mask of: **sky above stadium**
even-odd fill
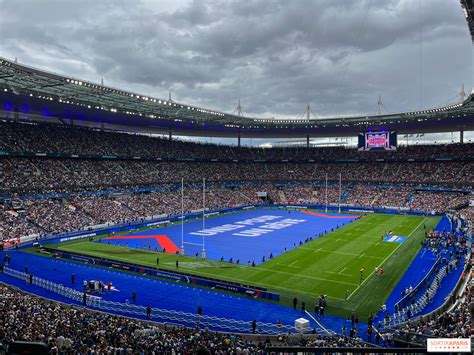
[[[232,113],[240,100],[244,114],[262,117],[300,117],[309,103],[314,114],[320,117],[375,113],[378,95],[382,94],[383,112],[390,113],[444,105],[456,102],[463,82],[468,94],[472,86],[472,47],[468,28],[458,0],[302,0],[288,1],[238,0],[222,1],[186,0],[134,1],[112,0],[93,1],[43,0],[0,0],[0,56],[17,60],[21,63],[95,82],[103,78],[105,84],[165,99],[170,90],[175,101]]]

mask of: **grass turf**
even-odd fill
[[[378,214],[368,214],[361,219],[282,255],[256,267],[246,266],[172,255],[79,240],[62,243],[50,246],[61,250],[77,252],[82,254],[142,264],[146,266],[156,266],[157,255],[160,259],[159,267],[165,269],[175,269],[175,259],[180,259],[180,270],[198,275],[213,277],[220,279],[265,287],[280,294],[281,302],[289,305],[294,296],[306,302],[307,308],[311,308],[320,294],[326,294],[329,299],[327,313],[339,316],[346,317],[353,311],[365,318],[370,313],[376,313],[404,273],[420,249],[425,230],[433,229],[439,221],[440,217],[430,217]],[[395,235],[408,236],[407,240],[401,244],[382,241],[383,233],[391,229]],[[383,266],[385,270],[384,276],[372,273],[376,266]],[[360,268],[366,268],[361,279]]]

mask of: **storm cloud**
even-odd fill
[[[244,113],[261,117],[299,117],[309,102],[314,113],[321,117],[354,114],[371,114],[375,112],[378,94],[382,95],[385,112],[396,112],[443,105],[455,102],[463,82],[468,92],[472,84],[472,45],[464,16],[458,0],[313,0],[165,1],[130,1],[0,0],[0,56],[33,66],[97,82],[104,78],[105,84],[166,99],[170,90],[174,100],[232,113],[240,98]]]

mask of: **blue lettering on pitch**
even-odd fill
[[[399,236],[391,235],[387,235],[384,240],[385,241],[387,242],[400,243],[400,244],[404,242],[407,238],[406,236]]]
[[[253,262],[260,264],[264,255],[267,261],[271,253],[275,257],[284,253],[285,246],[289,250],[293,249],[310,237],[314,239],[320,235],[347,224],[356,219],[351,217],[334,219],[321,217],[296,211],[263,208],[242,212],[233,213],[205,219],[204,233],[202,220],[198,220],[184,223],[185,255],[190,256],[201,255],[203,238],[203,234],[210,234],[204,236],[206,255],[208,259],[220,260],[222,256],[226,262],[232,257],[234,263],[238,260],[242,263]],[[162,235],[167,235],[177,247],[181,247],[181,223],[175,225],[138,232],[132,232],[126,233],[131,236]],[[148,249],[149,244],[153,251],[156,244],[155,240],[135,239],[110,240],[111,245],[126,245],[130,248]],[[336,216],[346,216],[338,214]]]

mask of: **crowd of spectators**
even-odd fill
[[[468,338],[473,335],[472,322],[472,312],[474,305],[472,295],[473,287],[471,278],[468,282],[465,290],[453,308],[444,313],[430,317],[422,317],[416,321],[410,322],[404,325],[399,329],[394,332],[394,338],[407,343],[416,343],[425,345],[427,337],[444,338]]]
[[[388,163],[383,164],[361,163],[245,163],[155,161],[135,160],[81,159],[26,158],[0,158],[0,169],[3,173],[3,182],[0,188],[0,194],[23,193],[41,193],[48,192],[97,190],[116,187],[126,187],[159,186],[180,183],[182,178],[188,183],[200,183],[204,177],[208,182],[224,183],[247,182],[317,182],[324,183],[327,175],[331,184],[338,184],[340,178],[345,184],[362,182],[375,184],[418,185],[440,185],[466,188],[474,184],[474,162],[412,163],[408,164]],[[448,179],[446,174],[439,174],[441,169],[454,175]]]
[[[142,220],[146,217],[181,214],[182,205],[180,188],[167,187],[157,191],[133,192],[110,194],[74,194],[51,198],[41,198],[21,200],[17,199],[3,204],[3,211],[0,210],[0,240],[16,239],[22,236],[31,235],[41,235],[45,233],[70,231],[108,223],[122,223]],[[221,186],[211,186],[206,189],[205,204],[207,209],[215,209],[230,208],[242,205],[258,204],[265,201],[257,196],[258,191],[267,192],[268,198],[277,203],[281,202],[277,188],[272,185],[261,185],[225,188]],[[183,212],[187,213],[203,208],[202,188],[185,187],[183,194]]]
[[[449,157],[460,159],[474,152],[474,144],[417,146],[403,147],[395,152],[385,152],[381,162],[377,153],[364,153],[342,147],[320,148],[252,148],[193,143],[127,133],[118,133],[48,124],[32,124],[0,122],[0,151],[19,153],[25,152],[86,155],[128,156],[122,159],[98,158],[20,157],[4,156],[0,157],[0,195],[16,200],[19,195],[57,194],[61,197],[24,199],[22,209],[13,208],[4,202],[0,214],[0,234],[2,239],[15,238],[21,235],[66,231],[104,223],[130,221],[148,216],[180,213],[181,201],[177,187],[183,178],[186,183],[199,185],[204,177],[209,186],[206,200],[208,208],[229,207],[241,204],[253,204],[261,201],[256,192],[267,192],[267,202],[296,204],[300,203],[333,204],[379,207],[383,206],[406,207],[427,212],[463,208],[471,198],[465,193],[449,193],[417,191],[411,186],[439,184],[466,187],[474,185],[474,161],[431,160]],[[189,188],[184,195],[185,211],[201,208],[200,188]],[[163,189],[158,191],[134,193],[125,191],[146,187]],[[86,194],[105,190],[117,192],[113,194]],[[362,162],[337,162],[333,160],[355,159]],[[176,158],[193,158],[197,161],[169,160]],[[330,183],[326,191],[324,184],[327,177]],[[338,185],[339,177],[343,184],[341,191]],[[248,185],[229,188],[237,183]],[[297,162],[305,159],[315,162]],[[135,157],[164,159],[142,159]],[[386,187],[392,183],[397,187]]]
[[[265,354],[268,346],[339,347],[364,347],[368,345],[357,339],[334,335],[329,337],[313,335],[307,336],[284,334],[271,337],[255,337],[221,333],[198,329],[161,325],[92,311],[47,300],[25,293],[4,285],[0,285],[0,307],[2,311],[0,315],[0,339],[4,351],[8,350],[9,345],[16,341],[40,342],[46,344],[48,352],[52,354],[87,353],[102,354],[138,354],[142,353],[169,354],[193,354],[200,350],[204,353],[221,354]],[[249,321],[249,331],[252,325]]]
[[[410,197],[413,193],[413,188],[403,187],[396,188],[390,187],[388,188],[381,189],[380,193],[376,197],[373,203],[373,206],[379,207],[383,206],[404,207],[406,206],[408,202]]]
[[[467,221],[468,227],[473,228],[474,226],[474,206],[469,206],[459,210],[458,214],[464,218]],[[472,199],[473,201],[474,199],[474,198]]]
[[[24,219],[32,225],[39,227],[42,231],[55,232],[59,232],[70,231],[76,229],[80,226],[84,227],[90,225],[97,224],[98,220],[94,219],[90,216],[77,210],[75,206],[71,204],[67,201],[62,199],[36,199],[34,200],[27,200],[22,203]]]
[[[456,193],[451,192],[427,191],[417,191],[413,196],[413,200],[409,202],[408,207],[416,210],[427,211],[443,212],[447,210],[453,210],[468,205],[470,199],[472,195],[458,192]]]
[[[424,316],[404,324],[393,332],[393,338],[404,343],[426,345],[427,337],[444,338],[469,338],[474,335],[472,327],[472,316],[474,308],[473,296],[474,284],[471,270],[472,258],[470,238],[474,221],[474,207],[467,207],[455,213],[448,214],[452,223],[453,231],[427,231],[423,246],[432,250],[438,255],[450,261],[459,261],[463,257],[469,259],[465,261],[466,266],[461,276],[461,289],[447,298],[448,306],[446,311],[442,313],[437,312],[431,315]],[[457,263],[451,264],[456,268]]]
[[[348,195],[344,200],[344,204],[352,205],[357,206],[364,206],[371,207],[381,192],[381,189],[378,187],[369,186],[361,184],[357,184],[351,188]]]
[[[241,147],[194,143],[174,140],[170,143],[168,139],[153,137],[144,134],[116,133],[87,128],[83,128],[50,124],[0,122],[0,150],[12,152],[30,152],[98,155],[137,156],[145,157],[211,159],[230,160],[236,159],[243,160],[308,160],[323,161],[351,159],[356,159],[374,161],[378,158],[397,160],[418,159],[424,160],[436,158],[462,158],[474,155],[474,144],[464,144],[461,150],[459,144],[440,145],[440,144],[429,145],[399,146],[396,152],[387,151],[379,154],[372,152],[360,152],[353,148],[335,147],[308,148],[304,147],[258,148]]]
[[[363,153],[342,147],[320,148],[251,148],[192,143],[135,134],[105,132],[97,130],[50,125],[24,124],[0,122],[0,151],[19,153],[28,152],[88,155],[127,156],[127,159],[89,158],[17,157],[3,156],[0,160],[0,194],[10,197],[0,205],[0,240],[16,239],[22,236],[75,230],[100,224],[136,221],[149,216],[180,214],[182,206],[180,184],[182,178],[187,182],[184,191],[184,213],[202,208],[202,178],[207,180],[206,207],[212,209],[269,202],[287,204],[338,204],[375,207],[405,207],[426,212],[441,212],[456,209],[472,223],[474,219],[474,207],[467,207],[472,195],[462,192],[425,191],[415,188],[419,184],[429,185],[474,186],[474,162],[461,160],[474,154],[474,144],[433,145],[402,147],[395,152],[384,152],[381,162],[379,153]],[[164,352],[187,353],[203,348],[213,353],[262,354],[268,345],[328,346],[332,347],[363,346],[358,340],[342,337],[323,338],[315,336],[309,339],[282,335],[279,339],[264,341],[247,340],[237,336],[183,328],[158,328],[147,323],[66,306],[22,293],[6,286],[1,286],[0,338],[5,346],[15,340],[40,341],[47,344],[51,353],[72,352],[116,353]],[[470,336],[471,330],[469,308],[472,302],[471,293],[466,293],[456,308],[438,318],[409,324],[406,333],[449,337]],[[175,158],[191,158],[197,161],[176,161]],[[359,162],[334,162],[358,158]],[[58,194],[45,198],[33,194]],[[432,160],[449,157],[455,160]],[[18,195],[31,195],[25,200]],[[330,183],[324,187],[326,176]],[[338,187],[339,177],[344,185]],[[158,160],[136,158],[164,158]]]
[[[28,235],[41,235],[54,232],[65,232],[105,224],[141,221],[146,217],[180,214],[182,206],[185,214],[203,207],[202,185],[186,185],[183,194],[183,207],[181,200],[181,190],[179,186],[168,185],[156,190],[123,190],[110,193],[67,193],[46,198],[36,198],[20,199],[14,196],[12,201],[4,201],[0,210],[0,240],[16,239]],[[288,204],[311,204],[326,205],[326,193],[328,205],[337,206],[342,195],[341,205],[406,208],[409,195],[414,198],[408,207],[428,213],[433,211],[444,212],[461,205],[467,205],[472,195],[455,192],[437,192],[418,191],[404,187],[397,188],[391,187],[385,188],[359,184],[355,185],[331,186],[304,184],[292,184],[288,185],[263,183],[252,185],[229,185],[209,184],[206,188],[205,205],[207,209],[219,209],[263,203]],[[471,209],[465,209],[466,213],[472,214]],[[258,196],[261,191],[266,196]]]
[[[29,222],[17,212],[13,210],[0,211],[0,241],[4,240],[15,239],[19,238],[23,236],[38,234],[41,230]]]
[[[359,183],[352,187],[344,200],[344,204],[369,207],[394,207],[398,208],[405,207],[407,204],[410,196],[414,193],[414,189],[402,186],[395,187],[377,186],[363,184]]]

